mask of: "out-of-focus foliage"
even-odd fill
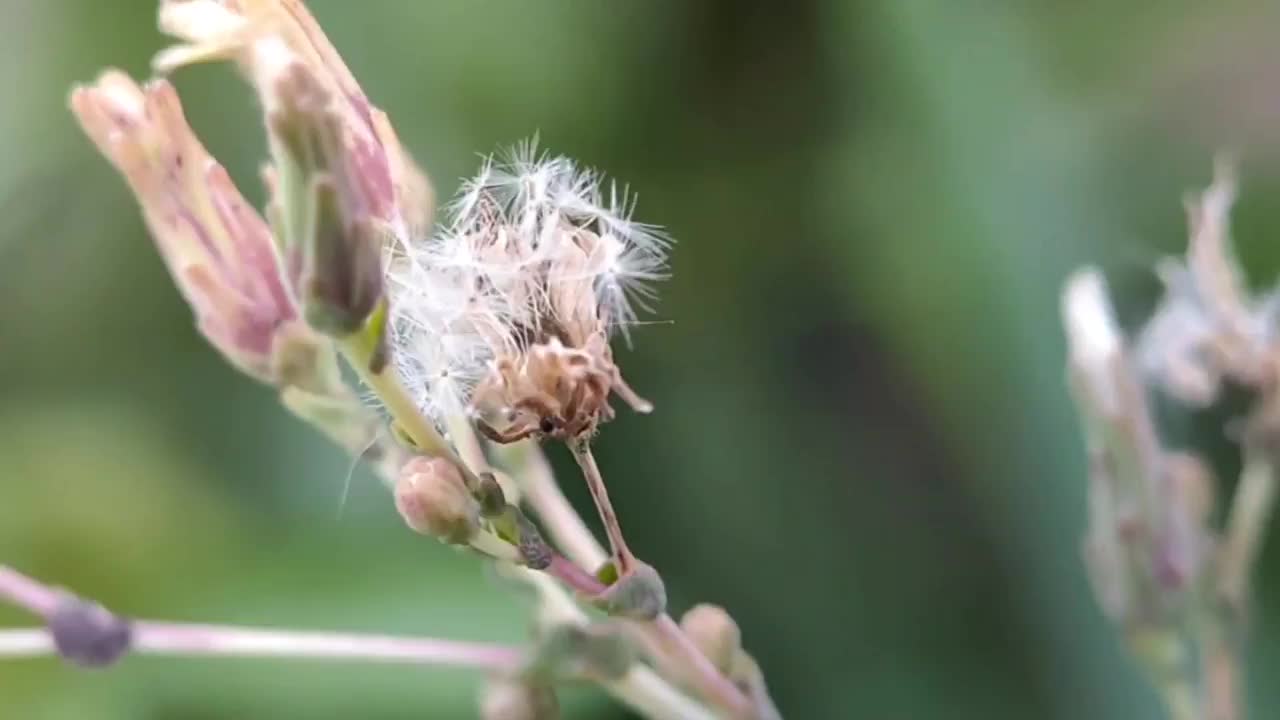
[[[635,549],[664,572],[677,612],[704,598],[731,608],[788,718],[1157,718],[1155,703],[1093,605],[1077,553],[1083,519],[1084,458],[1063,387],[1056,291],[1069,268],[1094,260],[1111,272],[1127,318],[1139,322],[1156,291],[1149,265],[1182,245],[1181,192],[1208,182],[1212,150],[1234,147],[1245,161],[1238,241],[1255,281],[1270,280],[1277,265],[1280,123],[1276,11],[1263,2],[1055,3],[809,0],[791,3],[665,0],[639,3],[312,0],[315,15],[445,194],[488,152],[539,131],[543,144],[626,180],[639,192],[641,219],[666,225],[679,240],[656,323],[638,331],[635,351],[619,353],[631,381],[659,406],[651,418],[623,414],[600,438],[600,458]],[[63,105],[67,89],[109,63],[143,75],[160,39],[149,1],[9,0],[1,4],[0,209],[0,559],[137,615],[519,640],[521,609],[474,561],[403,530],[385,493],[360,469],[344,493],[349,464],[202,345],[148,240],[127,189],[78,133]],[[131,660],[107,673],[76,672],[49,661],[0,665],[2,718],[471,718],[477,677],[465,671],[342,667],[275,662]],[[265,148],[250,94],[227,66],[184,70],[176,80],[196,129],[248,191]],[[1260,719],[1280,713],[1280,688],[1264,681],[1280,664],[1280,600],[1271,571],[1260,580],[1251,699]],[[574,717],[625,717],[596,691],[569,693]],[[566,488],[583,510],[590,501],[570,471]],[[1207,447],[1223,441],[1205,421]]]

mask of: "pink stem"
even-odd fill
[[[412,638],[386,635],[272,630],[245,627],[151,622],[142,622],[135,625],[133,650],[145,653],[179,655],[222,655],[246,657],[281,657],[326,660],[346,659],[388,663],[437,664],[471,667],[512,669],[519,664],[522,655],[517,648],[499,645],[455,641],[432,638]]]
[[[20,573],[5,565],[0,565],[0,598],[15,606],[22,608],[42,617],[50,616],[62,596],[60,592]]]
[[[593,575],[558,553],[554,553],[550,564],[545,571],[579,594],[588,597],[596,597],[608,588],[597,578]]]
[[[519,648],[494,644],[464,642],[431,638],[349,633],[288,631],[231,626],[142,621],[133,621],[129,651],[147,654],[199,656],[274,657],[322,660],[355,660],[373,662],[446,665],[506,670],[517,669],[523,657]],[[6,566],[0,565],[0,598],[43,617],[50,618],[56,605],[68,596]],[[0,657],[24,657],[58,654],[49,632],[43,629],[0,630]]]
[[[691,683],[699,689],[705,697],[712,699],[722,707],[728,709],[734,718],[746,718],[754,715],[750,701],[737,686],[720,672],[683,631],[670,615],[665,613],[651,622],[634,622],[642,637],[646,638],[657,651],[654,655],[680,667],[681,675],[689,677]]]

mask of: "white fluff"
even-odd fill
[[[392,310],[391,348],[402,381],[416,394],[422,409],[443,423],[443,418],[468,411],[471,392],[500,355],[520,353],[540,331],[589,322],[624,335],[637,318],[636,309],[647,310],[655,294],[649,283],[666,277],[666,250],[671,241],[660,228],[631,220],[634,202],[612,183],[605,193],[600,173],[576,166],[570,159],[537,153],[535,142],[527,142],[500,160],[488,157],[475,177],[465,180],[431,238],[403,243],[391,249],[387,277]],[[582,233],[600,238],[589,254],[576,241]]]

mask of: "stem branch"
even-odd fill
[[[439,433],[432,422],[423,415],[394,374],[373,371],[374,350],[357,334],[339,343],[344,355],[368,387],[375,392],[404,432],[424,451],[447,459],[456,464],[471,488],[477,488],[480,482],[474,471]],[[636,665],[621,679],[604,682],[603,686],[614,697],[653,720],[714,720],[713,716],[695,701],[691,700],[650,669]],[[597,595],[604,586],[593,576],[555,552],[545,573],[519,567],[513,569],[535,586],[544,601],[554,606],[567,622],[584,625],[590,621],[588,617],[553,578],[586,595]],[[573,546],[578,550],[594,550],[600,562],[588,563],[588,567],[598,567],[603,561],[603,551],[560,492],[547,465],[543,472],[550,483],[550,497],[558,499],[564,517],[561,526],[580,528],[579,540]],[[450,428],[455,440],[478,470],[487,468],[482,446],[470,423],[459,423]]]
[[[609,498],[607,489],[587,439],[583,438],[568,443],[576,461],[580,467],[606,532],[611,547],[612,555],[617,559],[619,575],[624,575],[634,567],[636,559],[626,542],[615,511]]]
[[[1262,543],[1267,525],[1275,504],[1277,486],[1274,466],[1268,453],[1246,452],[1245,463],[1227,520],[1223,545],[1221,552],[1218,585],[1219,598],[1229,606],[1234,613],[1241,613],[1246,603],[1251,572]]]
[[[177,623],[139,620],[132,621],[128,652],[172,656],[272,657],[320,660],[349,660],[371,662],[443,665],[510,671],[518,668],[523,656],[519,648],[509,646],[421,637],[399,637],[390,635],[276,630],[234,626]],[[0,597],[47,620],[54,614],[57,605],[69,596],[5,566],[0,566]],[[60,654],[51,633],[45,629],[0,630],[0,657],[34,657]]]
[[[475,474],[458,455],[429,419],[422,414],[416,403],[392,371],[386,368],[374,369],[375,348],[363,332],[341,339],[338,344],[344,356],[363,381],[378,397],[397,424],[424,454],[447,459],[459,468],[470,488],[478,487],[479,481]]]
[[[519,478],[527,500],[541,519],[547,531],[578,565],[597,568],[606,558],[605,552],[563,494],[540,447],[531,443],[506,451],[508,458],[519,465]],[[703,655],[667,613],[650,622],[631,621],[629,625],[645,640],[649,651],[668,671],[673,670],[690,681],[705,698],[726,709],[735,717],[750,717],[752,708],[750,700]],[[587,447],[585,474],[592,472],[598,480],[601,474]]]

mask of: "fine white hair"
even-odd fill
[[[485,158],[477,175],[464,181],[431,237],[397,243],[389,252],[387,283],[392,308],[390,341],[394,361],[403,381],[415,393],[421,408],[439,421],[467,410],[472,391],[500,356],[521,352],[543,334],[557,335],[588,319],[606,333],[619,333],[629,342],[628,327],[637,321],[637,309],[649,311],[655,294],[651,284],[666,277],[666,252],[672,240],[659,227],[633,221],[634,197],[595,171],[580,167],[568,158],[539,152],[535,140],[522,143],[503,156]]]

